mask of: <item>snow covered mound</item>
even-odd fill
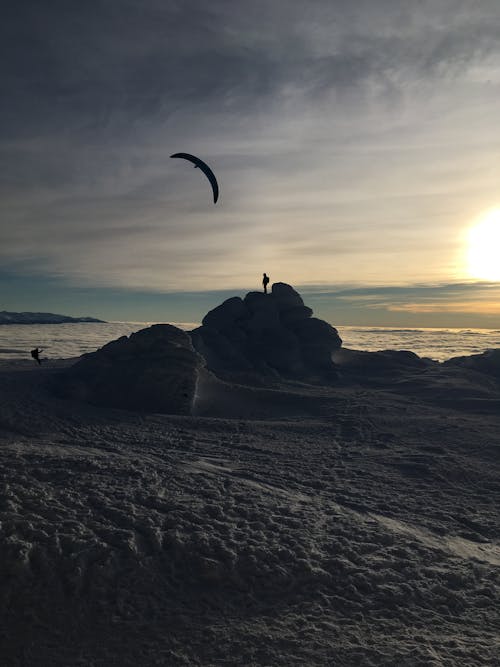
[[[278,376],[304,378],[318,377],[332,379],[336,377],[335,366],[332,361],[332,353],[340,347],[342,342],[336,329],[326,322],[312,317],[313,311],[303,303],[302,297],[290,286],[284,283],[274,283],[270,294],[250,292],[244,298],[232,297],[211,311],[203,318],[202,326],[191,332],[194,347],[206,360],[208,368],[221,377],[227,377],[241,372],[256,373],[262,376]]]
[[[467,356],[455,357],[450,359],[445,362],[445,365],[453,366],[457,366],[469,369],[493,376],[500,379],[500,348],[488,350],[484,353]]]
[[[482,355],[455,358],[443,363],[420,357],[411,351],[386,350],[370,352],[341,348],[333,356],[343,382],[347,385],[352,384],[392,391],[443,406],[458,410],[466,409],[478,412],[498,412],[500,408],[500,369],[499,358],[493,350]]]
[[[422,369],[438,363],[431,360],[420,357],[413,352],[405,350],[385,350],[370,352],[344,348],[334,353],[334,361],[342,367],[342,372],[358,379],[373,377],[380,377],[386,380],[400,376],[417,369]]]
[[[81,400],[100,406],[151,412],[163,412],[171,414],[190,414],[196,389],[198,371],[203,364],[202,358],[194,351],[188,334],[172,325],[158,324],[132,334],[129,338],[124,336],[110,343],[93,353],[83,355],[80,361],[55,379],[56,393],[60,396]]]

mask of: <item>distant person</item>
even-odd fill
[[[41,360],[39,355],[43,352],[43,349],[39,349],[38,347],[32,350],[31,351],[31,355],[34,360],[38,362],[39,365],[41,365]]]
[[[267,286],[269,282],[269,277],[268,277],[265,272],[263,275],[263,279],[262,281],[264,293],[267,294]]]

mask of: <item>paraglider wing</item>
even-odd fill
[[[214,203],[216,203],[218,198],[219,190],[217,181],[214,174],[207,164],[195,156],[185,153],[177,153],[170,156],[172,158],[182,158],[187,160],[193,163],[197,167],[201,169],[206,176],[210,182],[213,191]]]

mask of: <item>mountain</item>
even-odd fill
[[[50,313],[20,312],[21,313],[4,311],[0,311],[0,324],[53,324],[76,323],[101,323],[104,321],[91,317],[73,317]]]

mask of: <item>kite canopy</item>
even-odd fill
[[[219,191],[218,184],[214,174],[207,164],[201,160],[197,157],[190,154],[184,153],[177,153],[170,156],[172,158],[182,158],[187,160],[193,163],[196,167],[201,169],[208,179],[212,187],[213,192],[214,204],[217,202]]]

